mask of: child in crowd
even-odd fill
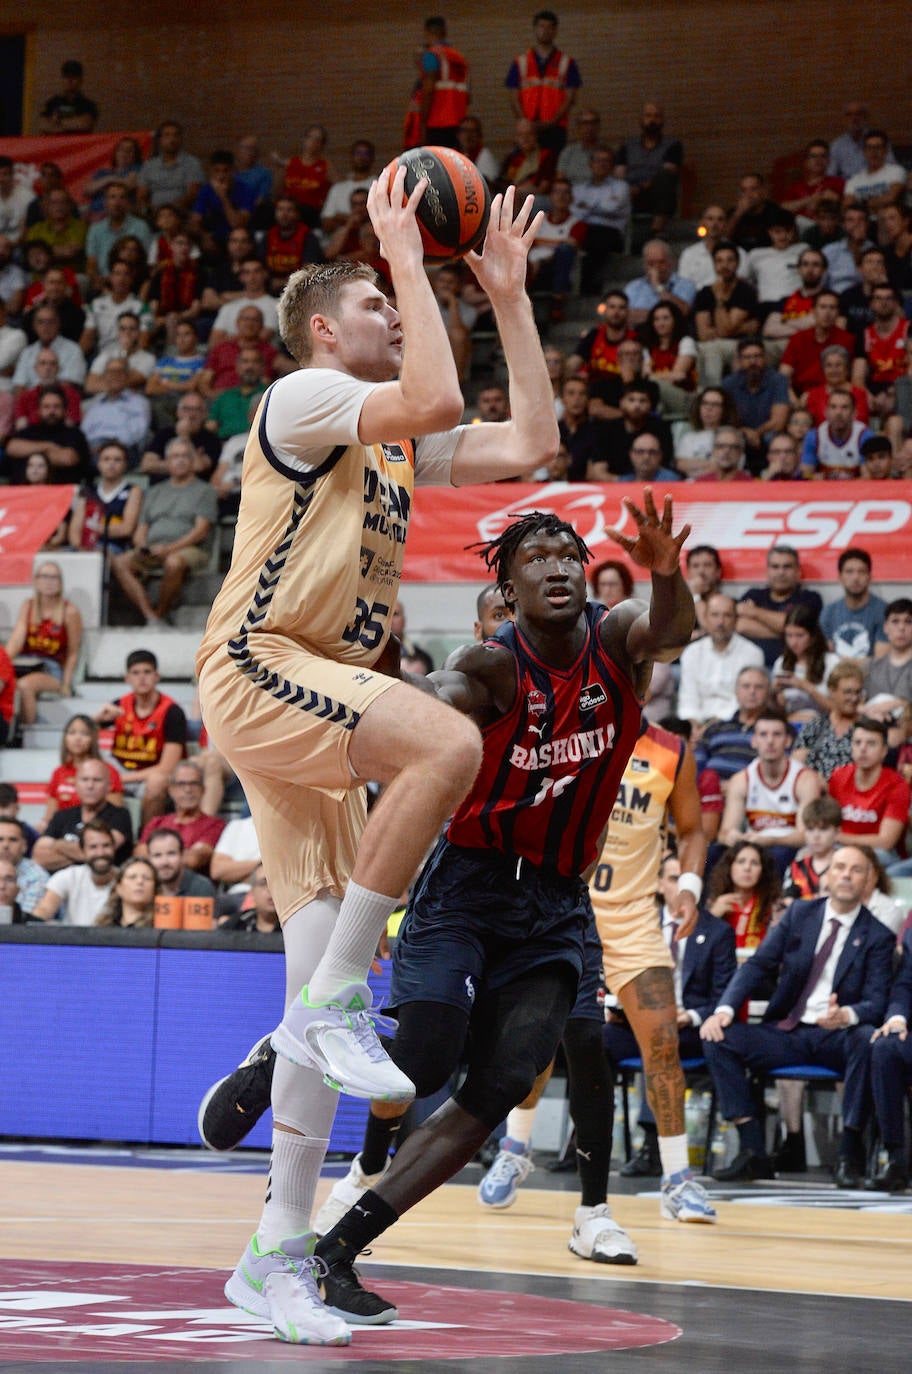
[[[813,898],[826,892],[826,876],[832,856],[837,846],[836,842],[842,819],[841,807],[834,798],[825,795],[807,803],[801,812],[801,823],[805,832],[806,844],[791,863],[786,880],[786,894],[793,899]]]

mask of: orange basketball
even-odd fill
[[[405,195],[409,196],[421,178],[429,184],[417,208],[417,216],[427,261],[440,262],[463,256],[481,243],[487,227],[491,198],[487,183],[473,162],[458,151],[441,146],[422,146],[401,153],[390,169],[392,177],[396,165],[406,166]]]

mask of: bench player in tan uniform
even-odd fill
[[[471,785],[482,755],[478,728],[447,705],[382,672],[415,483],[461,484],[526,475],[555,453],[558,438],[545,362],[524,287],[527,256],[541,217],[531,218],[531,197],[515,215],[512,192],[494,199],[483,255],[468,259],[494,308],[510,375],[512,421],[455,428],[463,404],[447,336],[426,274],[415,212],[421,188],[405,203],[401,168],[393,180],[385,170],[369,192],[368,208],[392,274],[398,309],[393,309],[364,265],[336,263],[294,273],[279,303],[281,335],[302,368],[266,390],[244,456],[242,491],[232,565],[213,607],[197,660],[203,716],[213,743],[235,769],[247,796],[284,935],[287,967],[287,1011],[272,1040],[279,1053],[271,1089],[276,1130],[262,1223],[225,1290],[232,1302],[272,1322],[281,1337],[302,1343],[346,1343],[348,1328],[320,1304],[312,1275],[310,1213],[340,1086],[366,1097],[408,1099],[413,1087],[384,1054],[368,1016],[367,969],[386,921],[445,819]],[[369,778],[384,784],[381,800],[365,824],[364,783]]]

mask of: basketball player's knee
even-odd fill
[[[400,1009],[397,1033],[391,1041],[384,1040],[384,1045],[397,1067],[412,1080],[419,1098],[431,1096],[445,1087],[459,1066],[466,1019],[463,1013],[434,1003],[428,1013],[426,1004],[408,1003]]]
[[[491,1061],[482,1068],[469,1072],[465,1082],[455,1096],[457,1103],[467,1112],[478,1119],[491,1131],[504,1121],[509,1112],[528,1098],[540,1070],[528,1050],[520,1050],[507,1062]]]
[[[437,742],[435,764],[440,772],[440,776],[451,781],[453,794],[461,799],[471,786],[481,765],[482,755],[482,742],[480,732],[473,722],[459,715],[453,724]]]

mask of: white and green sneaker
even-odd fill
[[[262,1251],[254,1234],[241,1260],[224,1287],[225,1295],[235,1306],[257,1317],[271,1322],[277,1338],[293,1344],[348,1345],[351,1340],[351,1332],[346,1322],[327,1309],[320,1296],[317,1283],[327,1267],[312,1255],[316,1238],[312,1232],[284,1240],[278,1248]]]
[[[372,993],[366,984],[352,984],[340,990],[334,1001],[316,1006],[309,1001],[306,985],[291,1004],[270,1038],[276,1052],[297,1065],[317,1069],[328,1086],[357,1098],[396,1102],[410,1102],[415,1096],[415,1085],[397,1068],[381,1045],[374,1024],[376,1013],[372,1012]]]

